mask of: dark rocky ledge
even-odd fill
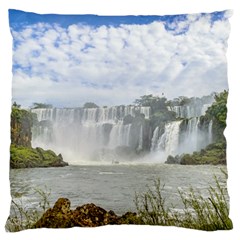
[[[108,211],[92,203],[83,205],[78,207],[74,210],[70,210],[70,201],[66,198],[59,198],[53,207],[48,209],[42,216],[34,225],[34,228],[59,228],[82,227],[94,227],[101,226],[109,224],[136,224],[140,223],[136,213],[128,212],[121,216],[117,216],[112,210]]]

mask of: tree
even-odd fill
[[[21,108],[21,105],[17,104],[15,100],[12,105],[12,107],[17,108]]]
[[[181,106],[190,104],[191,103],[191,99],[187,98],[189,97],[182,96],[180,96],[176,98],[172,101],[173,105]]]
[[[140,106],[147,106],[151,107],[152,113],[158,112],[161,111],[167,111],[166,103],[167,99],[164,97],[160,98],[159,96],[154,96],[151,94],[149,95],[145,95],[140,97],[140,99],[137,99],[133,102],[136,104]]]
[[[212,120],[213,124],[213,135],[216,142],[225,142],[225,138],[223,133],[226,126],[227,109],[227,105],[228,91],[224,90],[224,91],[218,94],[215,94],[215,102],[211,105],[213,106],[209,107],[207,111],[205,116],[210,120]]]
[[[98,108],[99,106],[92,102],[86,102],[83,106],[83,108]]]
[[[226,126],[227,109],[227,105],[228,91],[224,90],[224,91],[218,94],[215,94],[215,98],[214,96],[215,102],[211,105],[213,106],[209,107],[206,113],[212,119],[216,122],[224,129]]]
[[[35,103],[37,102],[33,103],[32,109],[33,107],[33,109],[44,108],[50,108],[54,107],[50,104],[42,103]]]

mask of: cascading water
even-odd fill
[[[141,150],[143,149],[143,127],[141,124],[139,135],[139,141],[138,148],[136,149]]]
[[[32,143],[33,147],[42,147],[46,149],[52,149],[57,152],[62,153],[66,160],[71,163],[73,158],[87,159],[95,154],[96,150],[100,150],[103,148],[113,149],[120,146],[128,147],[134,145],[131,143],[132,129],[132,123],[124,123],[124,118],[129,115],[133,117],[137,116],[142,113],[146,119],[150,117],[150,107],[126,106],[117,106],[119,107],[99,108],[66,108],[60,109],[56,108],[48,109],[32,109],[31,111],[36,114],[39,124],[34,126]],[[143,139],[143,129],[142,125],[137,126],[137,132],[141,133],[137,137],[136,148],[142,149]]]
[[[160,133],[159,125],[154,129],[152,138],[151,143],[151,152],[164,153],[164,157],[169,155],[173,155],[185,153],[191,153],[194,151],[199,151],[207,145],[212,142],[212,120],[207,124],[207,128],[202,128],[200,122],[200,116],[203,116],[211,105],[214,100],[213,97],[209,97],[207,100],[203,101],[199,99],[193,99],[189,102],[183,105],[168,106],[168,110],[176,113],[176,118],[181,118],[185,120],[186,127],[180,130],[181,121],[176,121],[165,124],[164,133]]]
[[[207,102],[199,105],[195,104],[188,105],[169,107],[168,110],[176,112],[176,119],[163,125],[156,126],[152,131],[151,125],[151,107],[127,106],[101,107],[97,108],[70,108],[32,109],[31,111],[37,115],[38,124],[33,127],[33,136],[32,143],[33,147],[42,147],[46,149],[51,149],[63,155],[64,159],[70,163],[73,163],[73,158],[77,164],[80,158],[89,162],[89,159],[104,159],[106,155],[110,156],[115,162],[115,150],[122,151],[126,151],[130,156],[132,152],[138,153],[142,151],[148,151],[165,160],[168,155],[175,155],[183,153],[191,153],[199,150],[212,142],[212,121],[206,122],[204,126],[200,120],[200,116],[205,113],[209,105]]]
[[[192,99],[190,102],[183,105],[168,106],[168,110],[176,113],[176,117],[179,118],[186,118],[199,117],[205,114],[208,108],[209,107],[210,107],[214,100],[214,97],[212,96],[208,99],[204,101],[199,99]]]
[[[191,146],[193,150],[195,150],[199,149],[198,143],[199,145],[200,139],[199,122],[199,117],[192,117],[194,118],[189,119],[187,127],[186,141],[188,142],[188,146]]]
[[[158,148],[159,132],[159,126],[157,126],[154,131],[153,134],[153,136],[151,142],[151,151],[156,151]]]
[[[129,141],[131,126],[131,124],[124,125],[122,122],[118,122],[120,123],[115,124],[112,129],[110,135],[110,139],[108,145],[111,149],[112,148],[119,146],[129,146],[130,142]]]
[[[159,133],[159,127],[157,127],[154,131],[153,135],[152,142],[151,150],[153,151],[160,152],[164,152],[165,157],[169,155],[174,155],[178,153],[179,140],[180,126],[180,125],[182,121],[174,121],[172,122],[166,123],[165,127],[164,132],[161,136]]]
[[[208,143],[212,143],[212,130],[213,122],[212,119],[209,123],[208,130]]]

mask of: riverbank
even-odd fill
[[[176,155],[175,157],[171,156],[168,156],[167,161],[164,163],[171,164],[192,165],[205,165],[203,164],[210,165],[226,165],[226,142],[217,142],[219,143],[214,143],[210,144],[205,148],[200,151],[189,154]]]
[[[61,167],[68,166],[68,163],[64,161],[61,154],[57,155],[56,153],[51,150],[45,150],[39,147],[33,148],[31,143],[32,139],[32,129],[33,123],[37,121],[35,115],[30,112],[26,110],[22,109],[16,103],[12,105],[11,120],[11,135],[10,158],[10,168],[13,169],[25,168],[48,167]]]
[[[37,191],[40,197],[38,198],[40,211],[36,207],[30,211],[20,204],[12,200],[12,215],[10,215],[6,224],[6,230],[12,232],[20,231],[25,229],[44,228],[60,228],[83,227],[94,227],[108,225],[132,224],[145,225],[173,226],[197,229],[207,231],[224,230],[228,230],[232,229],[232,222],[229,216],[229,203],[226,197],[227,193],[226,189],[222,186],[216,177],[214,185],[208,185],[208,197],[194,188],[188,188],[188,190],[179,190],[178,194],[183,207],[180,212],[175,206],[169,207],[166,201],[167,199],[164,195],[165,190],[165,185],[161,183],[159,179],[154,180],[152,184],[144,191],[135,193],[135,208],[136,212],[128,211],[121,215],[117,215],[113,210],[106,210],[98,205],[91,203],[76,206],[73,210],[69,198],[59,198],[50,208],[48,200],[49,194],[42,191]],[[227,177],[226,173],[223,174]]]
[[[68,163],[63,161],[62,154],[56,155],[53,151],[49,150],[45,150],[41,148],[37,147],[37,148],[28,147],[12,145],[10,147],[10,168],[13,169],[25,168],[50,167],[61,167],[68,166]]]

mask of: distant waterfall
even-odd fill
[[[198,105],[189,105],[168,107],[168,110],[176,112],[176,116],[175,120],[165,123],[160,121],[160,125],[152,129],[152,125],[155,120],[152,116],[150,107],[135,106],[131,105],[127,106],[122,106],[90,108],[60,108],[38,109],[32,109],[31,112],[36,114],[38,120],[33,127],[32,147],[41,147],[47,149],[52,149],[58,153],[62,153],[64,158],[71,163],[71,159],[83,159],[87,161],[90,159],[104,159],[105,156],[111,156],[114,161],[115,155],[124,153],[131,157],[135,154],[150,152],[155,156],[159,155],[162,159],[170,155],[175,155],[183,153],[191,153],[194,151],[199,151],[212,141],[212,121],[203,123],[200,116],[205,113],[210,105],[205,103]]]
[[[213,96],[211,99],[208,99],[208,102],[202,102],[201,100],[197,99],[192,99],[191,102],[187,103],[183,105],[168,106],[168,110],[175,112],[177,118],[187,118],[198,117],[204,115],[209,107],[210,107],[214,100]]]
[[[186,145],[192,146],[193,151],[194,150],[198,150],[199,139],[200,135],[199,128],[199,117],[194,117],[190,119],[189,119],[187,127],[186,140],[189,143]]]
[[[131,124],[124,125],[122,124],[124,123],[120,122],[113,126],[113,127],[110,134],[110,139],[108,145],[111,149],[112,148],[119,146],[129,146],[129,141],[131,126]]]
[[[179,143],[179,135],[180,129],[179,127],[181,123],[181,121],[176,121],[168,123],[165,126],[165,131],[161,137],[160,140],[159,145],[163,147],[165,149],[165,153],[168,155],[173,155],[177,153],[177,151]]]
[[[134,117],[139,113],[144,114],[146,119],[148,119],[150,115],[150,107],[127,106],[113,106],[115,107],[97,108],[65,108],[59,109],[61,108],[39,109],[33,109],[30,111],[37,114],[38,121],[48,120],[58,122],[62,121],[73,122],[73,121],[78,122],[89,122],[96,123],[94,122],[109,123],[114,123],[119,120],[122,120],[125,116],[130,115]]]
[[[200,123],[200,117],[194,117],[187,120],[187,124],[184,129],[180,129],[181,123],[184,121],[176,121],[170,122],[165,124],[164,132],[161,135],[159,126],[156,127],[153,133],[151,144],[151,152],[155,152],[164,153],[166,158],[169,155],[175,155],[185,153],[191,153],[195,151],[198,151],[205,147],[212,142],[212,121],[209,122],[206,129],[202,129]]]
[[[141,124],[139,135],[139,139],[138,148],[136,149],[141,150],[143,149],[143,127]]]
[[[208,143],[212,143],[212,130],[213,122],[212,119],[209,123],[208,130]]]
[[[151,151],[156,151],[158,148],[159,132],[159,127],[157,126],[154,131],[153,134],[153,136],[151,142]]]
[[[165,127],[164,132],[160,137],[159,132],[159,127],[157,127],[154,131],[152,141],[151,151],[159,151],[163,152],[167,155],[172,155],[177,154],[177,152],[179,144],[179,139],[180,127],[181,121],[174,121],[172,122],[166,123]]]
[[[150,107],[126,106],[113,106],[115,107],[91,108],[70,108],[32,109],[31,111],[36,114],[39,124],[33,127],[33,134],[32,145],[55,150],[56,152],[60,152],[66,155],[74,154],[74,156],[86,158],[98,149],[104,148],[113,149],[119,146],[132,147],[136,143],[136,148],[143,149],[143,125],[135,126],[132,132],[132,123],[124,123],[124,118],[129,115],[133,117],[143,114],[147,120],[150,115]],[[134,137],[134,144],[130,140]],[[136,134],[138,132],[138,137]]]

